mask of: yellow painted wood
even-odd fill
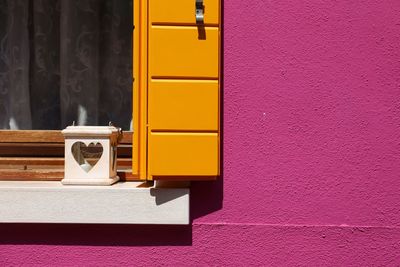
[[[151,80],[149,88],[149,125],[151,130],[186,130],[217,131],[219,127],[219,89],[217,80],[163,80]]]
[[[148,62],[147,57],[148,53],[147,28],[148,21],[147,14],[147,1],[139,0],[134,2],[134,22],[133,55],[133,73],[134,77],[133,88],[133,118],[134,122],[133,137],[133,143],[132,166],[133,173],[138,175],[139,179],[147,179],[147,77],[148,73],[147,70]]]
[[[147,84],[148,70],[148,26],[148,6],[148,1],[142,0],[140,13],[141,19],[141,29],[140,50],[141,55],[140,76],[140,87],[139,91],[140,97],[140,129],[140,158],[139,162],[140,170],[139,175],[140,179],[147,179],[148,176],[147,171],[147,145],[148,139],[147,132],[147,97],[148,89],[147,91],[148,82]]]
[[[150,133],[149,140],[148,154],[149,158],[148,165],[149,176],[215,176],[219,174],[218,159],[219,159],[218,144],[219,142],[217,133]]]
[[[133,10],[134,18],[133,25],[137,29],[133,31],[133,37],[132,58],[133,62],[132,66],[133,80],[134,80],[133,85],[132,101],[133,105],[133,112],[132,116],[133,120],[133,129],[132,152],[132,174],[139,174],[139,167],[138,169],[139,161],[139,135],[137,130],[139,129],[139,120],[140,114],[139,105],[140,101],[139,96],[139,84],[138,84],[140,72],[139,73],[140,66],[140,62],[139,57],[140,51],[139,47],[140,39],[139,31],[140,19],[139,21],[140,15],[140,4],[139,6],[140,1],[134,1]]]
[[[149,3],[150,19],[152,23],[173,24],[177,23],[188,24],[196,24],[195,15],[195,0],[150,0]],[[204,24],[219,24],[219,0],[204,0]]]
[[[172,77],[188,77],[218,79],[219,69],[219,29],[216,27],[205,27],[205,39],[199,39],[198,27],[159,26],[152,26],[149,35],[149,72],[151,77],[161,77],[165,78]]]
[[[134,90],[133,94],[134,102],[134,136],[133,171],[138,174],[140,179],[152,179],[156,177],[216,177],[219,172],[219,89],[220,30],[218,26],[220,22],[220,0],[204,0],[205,10],[205,27],[195,27],[195,1],[183,0],[162,1],[158,0],[139,0],[134,2],[134,23],[135,27],[134,36]]]

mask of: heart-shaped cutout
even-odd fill
[[[100,159],[103,153],[103,147],[101,143],[96,143],[92,142],[87,146],[85,143],[81,142],[76,142],[72,145],[71,150],[74,158],[79,165],[85,172],[89,172],[97,163]]]

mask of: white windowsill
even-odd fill
[[[116,224],[189,224],[189,188],[160,188],[138,187],[142,182],[122,182],[109,186],[66,186],[58,182],[0,181],[0,222],[5,223],[93,223]]]

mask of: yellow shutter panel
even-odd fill
[[[184,78],[186,77],[195,79],[197,78],[218,79],[219,62],[218,51],[219,31],[218,27],[204,27],[205,36],[204,40],[198,40],[198,28],[193,26],[152,26],[149,33],[149,72],[152,78]]]
[[[143,79],[146,79],[146,88],[140,87],[139,100],[136,100],[142,107],[135,109],[146,113],[145,120],[140,118],[140,130],[145,140],[147,145],[145,154],[143,148],[140,154],[141,162],[141,172],[145,171],[147,179],[213,179],[219,174],[220,106],[220,5],[219,0],[203,0],[204,21],[196,22],[196,0],[153,0],[142,2],[142,10],[146,10],[144,17],[147,21],[147,28],[143,28],[141,38],[146,40],[147,46],[141,48],[142,60],[142,66],[146,66],[147,73],[139,75],[142,80],[136,84],[143,84]]]
[[[192,132],[188,133],[174,132],[152,132],[149,140],[150,144],[149,157],[149,171],[152,176],[168,176],[169,179],[172,176],[180,176],[184,178],[186,176],[216,176],[218,173],[218,133],[198,133]],[[187,177],[189,180],[193,177]]]
[[[203,131],[218,132],[219,128],[219,116],[215,115],[219,113],[219,99],[218,80],[200,80],[170,79],[155,79],[150,82],[149,87],[149,125],[153,131],[168,131],[172,130],[177,131]]]

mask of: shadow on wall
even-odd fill
[[[0,245],[9,244],[24,244],[47,245],[67,245],[110,246],[190,246],[192,243],[192,232],[191,225],[182,226],[174,225],[108,225],[78,224],[0,224],[0,230],[1,234]]]
[[[202,217],[219,210],[222,209],[223,195],[223,186],[222,171],[221,176],[215,181],[206,181],[192,182],[191,186],[190,197],[190,204],[191,222],[196,219]]]

